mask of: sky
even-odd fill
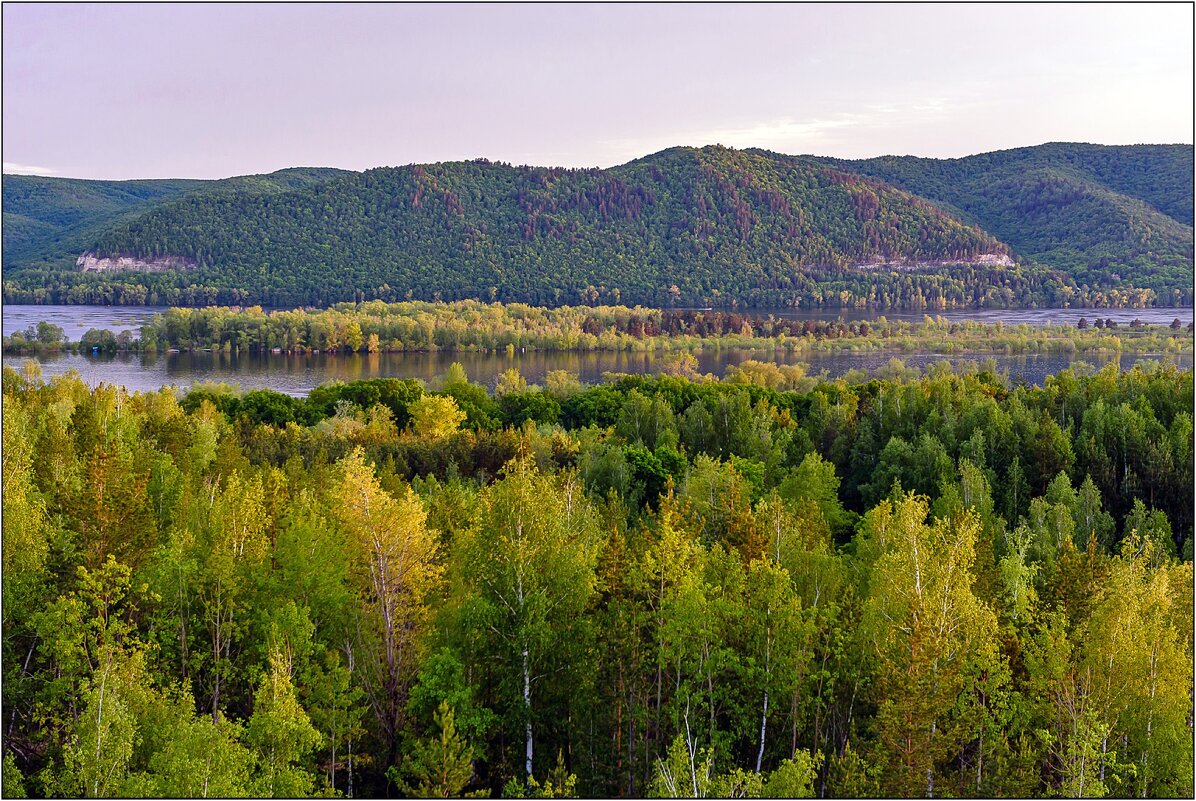
[[[1059,140],[1119,144],[1193,142],[1193,6],[1189,4],[927,5],[164,5],[4,4],[3,9],[3,171],[108,179],[183,177],[216,178],[303,165],[353,169],[478,158],[544,166],[609,167],[676,145],[722,144],[855,159],[888,154],[950,157]]]

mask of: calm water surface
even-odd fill
[[[542,383],[549,370],[565,370],[579,376],[583,383],[600,382],[604,372],[653,373],[660,371],[661,357],[652,353],[599,352],[581,353],[541,352],[518,354],[459,352],[331,355],[327,354],[274,355],[199,352],[178,354],[93,356],[69,354],[39,358],[46,379],[76,369],[90,386],[104,383],[124,385],[131,390],[155,390],[168,384],[186,388],[197,382],[223,382],[249,389],[266,388],[298,396],[329,380],[347,381],[377,377],[417,378],[435,383],[454,361],[462,364],[471,380],[493,386],[502,372],[515,366],[530,383]],[[732,349],[698,352],[699,372],[723,375],[727,367],[750,358],[784,364],[805,364],[809,375],[825,372],[832,378],[857,369],[872,371],[886,365],[893,356],[901,359],[907,367],[923,367],[947,359],[956,365],[990,359],[1010,378],[1036,384],[1081,360],[1098,368],[1113,360],[1124,370],[1139,362],[1166,361],[1187,370],[1193,366],[1192,354],[1099,354],[953,355],[885,352],[788,354]],[[5,358],[17,367],[26,357]]]
[[[549,370],[566,370],[587,383],[599,382],[605,372],[651,373],[660,371],[660,356],[654,353],[602,352],[577,353],[535,352],[518,354],[465,352],[354,354],[240,355],[204,352],[96,357],[67,354],[40,358],[45,378],[76,369],[89,384],[122,384],[132,390],[155,390],[168,384],[186,388],[197,382],[220,381],[250,389],[265,388],[300,396],[327,380],[352,380],[375,377],[418,378],[435,383],[453,362],[461,362],[471,380],[493,386],[499,374],[514,366],[532,383],[541,383]],[[1192,353],[1162,356],[1139,354],[979,354],[947,356],[932,353],[848,352],[792,353],[725,349],[698,352],[699,372],[722,376],[728,366],[751,358],[785,364],[807,364],[809,375],[824,372],[833,378],[853,370],[876,370],[895,356],[913,368],[949,359],[954,364],[991,360],[1012,379],[1037,384],[1079,360],[1099,367],[1115,359],[1123,370],[1138,362],[1165,360],[1187,370],[1193,366]],[[45,320],[63,327],[69,339],[76,340],[90,327],[137,333],[137,327],[162,309],[150,307],[36,306],[3,306],[3,331],[8,334]],[[943,313],[943,317],[1015,323],[1073,322],[1084,316],[1095,320],[1093,310],[1014,310]],[[1149,323],[1165,324],[1178,317],[1185,324],[1193,320],[1193,309],[1099,310],[1101,315],[1125,324],[1137,318]],[[18,365],[25,357],[5,358],[6,363]],[[911,319],[921,319],[921,313],[901,313]],[[824,312],[810,315],[822,319],[832,316]],[[861,319],[880,317],[876,313]]]
[[[43,320],[63,328],[68,341],[79,341],[86,331],[93,328],[111,330],[115,335],[127,330],[137,336],[141,325],[149,322],[153,315],[166,311],[166,307],[138,306],[9,305],[3,305],[2,318],[3,335],[7,335],[33,327]]]

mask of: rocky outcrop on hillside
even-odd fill
[[[193,259],[170,255],[148,258],[120,255],[98,257],[90,252],[85,252],[76,259],[76,266],[83,272],[115,272],[119,271],[138,272],[161,272],[194,269],[197,265]]]
[[[1015,263],[1014,259],[1006,254],[995,253],[975,255],[966,259],[952,260],[912,261],[896,259],[891,261],[882,259],[854,265],[854,269],[871,270],[878,270],[885,269],[897,271],[908,271],[946,267],[970,266],[1001,267],[1013,267]]]

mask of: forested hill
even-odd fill
[[[219,180],[161,179],[123,181],[91,180],[5,174],[3,186],[3,256],[5,268],[73,266],[78,254],[109,228],[170,200],[195,192],[278,192],[303,188],[346,172],[330,168],[292,168],[265,175],[242,176]]]
[[[669,150],[611,170],[574,170],[522,167],[484,161],[374,169],[299,190],[275,194],[199,193],[146,213],[97,237],[88,250],[99,256],[125,254],[148,260],[169,254],[195,260],[194,281],[228,290],[249,290],[249,299],[274,304],[324,302],[362,297],[478,297],[553,303],[605,299],[662,304],[671,302],[778,301],[812,293],[823,274],[885,259],[907,263],[957,261],[1007,253],[1002,243],[909,194],[834,169],[719,148]]]
[[[1179,179],[1192,154],[1181,147],[1111,148],[1049,145],[961,160],[888,159],[848,162],[722,148],[672,148],[606,171],[519,167],[482,160],[330,174],[271,191],[190,189],[135,213],[94,223],[57,261],[8,255],[8,212],[29,217],[5,184],[6,302],[48,302],[325,304],[341,300],[468,297],[549,304],[604,301],[652,304],[952,307],[1031,304],[1116,305],[1192,302],[1192,187]],[[79,273],[73,258],[84,252],[103,257],[131,256],[151,268],[166,255],[196,266],[184,271]]]
[[[1167,301],[1167,289],[1192,282],[1193,250],[1193,147],[1186,145],[1105,146],[1073,143],[1051,143],[1040,146],[993,152],[957,159],[931,159],[912,157],[887,157],[858,161],[814,159],[818,162],[876,178],[927,199],[987,231],[1011,246],[1019,258],[1064,270],[1080,284],[1098,285],[1115,276],[1156,290]]]

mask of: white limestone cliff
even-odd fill
[[[144,272],[157,272],[194,269],[197,265],[194,260],[185,257],[168,255],[143,259],[138,257],[121,255],[99,257],[90,252],[85,252],[77,258],[76,265],[82,272],[110,272],[121,271]]]

